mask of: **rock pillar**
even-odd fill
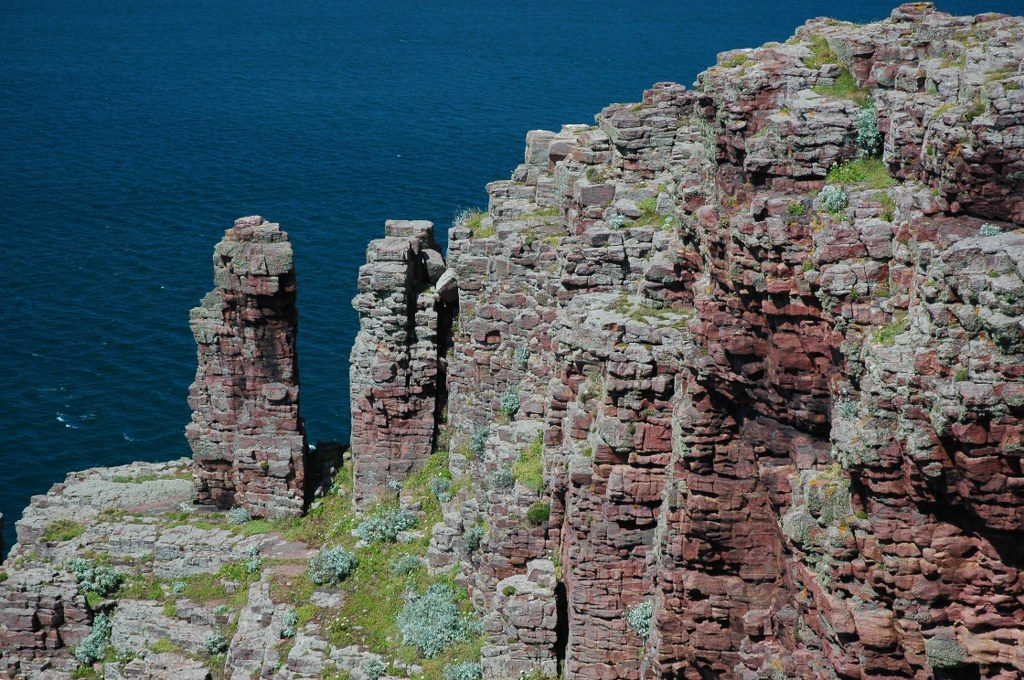
[[[198,369],[188,396],[193,418],[185,431],[194,456],[197,485],[196,503],[221,507],[242,506],[252,517],[300,515],[306,503],[306,471],[308,452],[303,423],[299,415],[299,381],[296,357],[296,282],[291,243],[279,225],[255,216],[238,219],[214,250],[214,288],[190,314],[190,324],[198,346]]]
[[[353,303],[360,316],[360,328],[350,358],[352,428],[351,445],[354,463],[354,501],[357,507],[366,507],[420,467],[432,451],[440,395],[438,385],[443,383],[439,337],[444,337],[451,312],[446,290],[454,294],[454,281],[449,273],[439,282],[446,269],[433,235],[433,224],[425,221],[387,221],[385,237],[369,243],[366,263],[359,270],[359,293]]]

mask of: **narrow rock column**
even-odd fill
[[[197,485],[196,503],[224,508],[239,506],[255,517],[300,515],[305,505],[308,448],[299,408],[299,382],[295,346],[297,325],[295,272],[291,245],[279,225],[255,216],[238,219],[214,250],[214,289],[203,298],[200,306],[191,310],[190,322],[198,347],[198,366],[195,381],[190,388],[189,404],[194,412],[185,433],[194,454]]]
[[[359,269],[359,293],[352,304],[360,314],[360,328],[351,355],[350,379],[352,428],[351,445],[354,463],[354,503],[363,508],[420,468],[432,451],[440,379],[439,337],[444,337],[448,304],[445,289],[454,292],[454,285],[434,287],[446,269],[433,235],[433,224],[426,221],[387,221],[384,238],[370,242],[367,252],[367,263]]]

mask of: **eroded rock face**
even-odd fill
[[[311,470],[302,419],[299,414],[299,382],[295,344],[297,325],[295,272],[291,245],[281,227],[257,216],[238,219],[214,252],[214,288],[190,314],[190,321],[198,347],[198,370],[188,395],[193,417],[185,432],[194,454],[197,487],[196,502],[221,507],[241,506],[253,517],[278,517],[300,514],[304,509],[311,480],[306,477]]]
[[[443,379],[444,338],[450,327],[450,294],[454,292],[454,281],[439,282],[446,269],[429,222],[394,220],[386,222],[384,238],[375,240],[368,246],[367,263],[359,270],[359,294],[353,303],[360,316],[360,328],[351,355],[350,383],[352,424],[351,447],[354,459],[354,502],[359,507],[396,492],[398,485],[425,462],[434,444],[436,415],[443,402],[443,385],[439,396],[439,381]],[[439,335],[439,323],[444,333]]]
[[[490,183],[487,216],[453,225],[447,262],[459,288],[447,368],[449,463],[458,490],[432,534],[431,568],[446,573],[456,564],[492,635],[483,657],[492,677],[550,670],[551,661],[578,678],[1016,678],[1024,675],[1024,478],[1019,464],[1024,413],[1022,228],[1024,220],[1024,19],[999,15],[954,17],[919,2],[896,9],[890,19],[863,27],[822,18],[808,22],[787,43],[729,52],[699,78],[695,90],[659,83],[638,104],[608,106],[592,124],[528,133],[525,158],[510,180]],[[529,580],[530,566],[548,558],[558,564],[555,588]],[[401,434],[378,427],[378,439],[401,451]],[[465,539],[486,526],[478,549]]]

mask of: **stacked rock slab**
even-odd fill
[[[429,221],[392,220],[385,224],[385,237],[369,243],[366,263],[359,271],[359,294],[352,303],[360,315],[360,329],[351,353],[350,378],[352,426],[351,447],[354,463],[354,503],[361,508],[388,494],[394,494],[398,484],[423,465],[432,450],[436,430],[435,419],[444,399],[437,388],[444,375],[439,357],[444,354],[444,342],[439,340],[439,326],[448,333],[450,308],[455,289],[451,274],[440,280],[446,269]]]
[[[299,381],[296,353],[296,282],[291,243],[279,225],[255,216],[238,219],[216,246],[214,256],[214,288],[190,314],[190,322],[198,347],[198,369],[188,397],[193,419],[185,433],[194,454],[198,504],[222,508],[243,507],[252,517],[278,517],[300,515],[306,505],[308,451],[302,419],[299,414]]]

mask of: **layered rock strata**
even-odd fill
[[[525,159],[509,180],[491,183],[486,215],[458,222],[450,232],[448,264],[458,283],[458,307],[447,368],[449,460],[460,489],[432,536],[431,564],[439,572],[457,566],[479,609],[494,615],[484,658],[495,677],[556,667],[577,678],[831,678],[1021,677],[1024,672],[1024,577],[1019,544],[1024,535],[1024,478],[1020,467],[1024,190],[1024,20],[995,14],[956,18],[916,2],[897,8],[887,21],[861,26],[825,19],[810,20],[786,43],[724,53],[693,89],[658,83],[639,103],[609,106],[590,124],[528,133]],[[510,594],[543,558],[558,563],[556,587],[528,587],[529,604]],[[486,526],[480,549],[467,551],[463,537]]]
[[[444,338],[450,331],[450,318],[456,285],[450,275],[440,282],[446,268],[429,221],[392,221],[385,224],[385,237],[369,244],[366,264],[361,267],[358,280],[359,294],[352,303],[359,314],[360,326],[350,357],[351,448],[354,455],[354,502],[362,507],[387,495],[394,496],[400,482],[421,467],[433,449],[438,414],[444,403]]]
[[[304,428],[299,412],[299,381],[295,343],[297,327],[295,270],[291,245],[279,225],[256,216],[238,219],[214,251],[214,288],[190,314],[190,322],[198,348],[198,366],[195,380],[188,393],[193,418],[185,433],[194,455],[197,490],[195,502],[222,508],[236,506],[257,517],[298,515],[303,511],[312,479]]]

